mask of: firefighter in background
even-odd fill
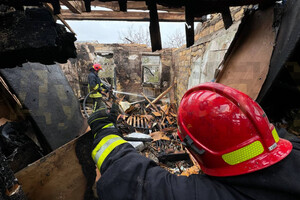
[[[115,126],[115,122],[117,114],[115,105],[109,114],[103,111],[93,113],[88,122],[95,136],[92,157],[101,173],[101,177],[97,184],[98,194],[101,200],[130,199],[160,199],[172,200],[176,199],[201,200],[244,200],[248,199],[267,200],[283,200],[300,199],[300,150],[300,139],[292,137],[290,141],[280,138],[275,128],[268,120],[266,115],[259,105],[246,95],[232,88],[216,83],[205,83],[188,90],[181,100],[178,112],[178,135],[183,143],[196,159],[201,167],[203,174],[195,174],[188,177],[174,175],[158,166],[155,162],[137,153],[133,147],[122,138]]]
[[[95,64],[90,68],[90,72],[88,76],[88,92],[94,91],[88,96],[93,99],[93,112],[94,112],[100,108],[105,108],[106,110],[106,106],[102,99],[102,92],[103,92],[107,93],[108,89],[101,81],[98,75],[99,70],[102,70],[102,66],[99,64]]]

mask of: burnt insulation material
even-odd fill
[[[0,127],[0,145],[3,153],[7,159],[7,161],[14,173],[15,173],[42,157],[43,155],[39,147],[25,134],[27,129],[29,126],[28,122],[22,121],[24,122],[11,122],[7,123]]]
[[[18,182],[14,175],[14,174],[9,165],[5,156],[1,151],[1,147],[0,149],[0,200],[23,200],[27,199],[21,187],[21,186],[18,185]],[[14,190],[15,186],[20,188],[18,190]]]
[[[96,177],[96,169],[95,164],[91,156],[92,149],[94,137],[93,136],[92,131],[90,131],[79,138],[78,138],[75,149],[77,157],[82,168],[83,173],[86,178],[87,181],[87,185],[84,197],[84,200],[95,200],[99,199],[94,196],[93,188],[92,190]]]

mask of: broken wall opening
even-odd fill
[[[142,82],[143,92],[146,96],[155,97],[158,92],[160,92],[161,79],[162,67],[160,56],[159,54],[142,54],[142,62],[141,66],[142,70]]]

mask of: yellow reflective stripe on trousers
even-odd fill
[[[223,160],[230,165],[234,165],[251,159],[263,153],[264,149],[260,141],[256,141],[246,146],[232,152],[222,155]]]
[[[104,161],[111,151],[115,148],[121,144],[126,143],[128,142],[124,140],[120,137],[116,135],[110,135],[103,138],[92,152],[92,157],[94,161],[97,165],[99,171]]]

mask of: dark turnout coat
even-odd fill
[[[102,93],[101,95],[100,91],[104,91],[103,88],[106,89],[107,89],[103,83],[102,83],[100,78],[99,77],[95,72],[91,71],[88,76],[88,92],[92,91],[96,91],[94,93],[90,94],[90,97],[93,98],[98,98],[102,97]]]
[[[97,185],[98,194],[101,200],[113,200],[118,199],[122,200],[129,199],[149,199],[158,200],[162,199],[171,200],[244,200],[287,200],[300,199],[300,139],[294,138],[290,140],[293,145],[293,150],[285,159],[267,168],[252,173],[230,177],[214,177],[200,174],[187,177],[174,175],[158,166],[151,160],[139,155],[133,147],[129,143],[124,143],[118,146],[107,156],[102,165],[100,170],[102,175]],[[109,134],[110,130],[104,130],[102,137]],[[96,138],[97,143],[99,139]]]

